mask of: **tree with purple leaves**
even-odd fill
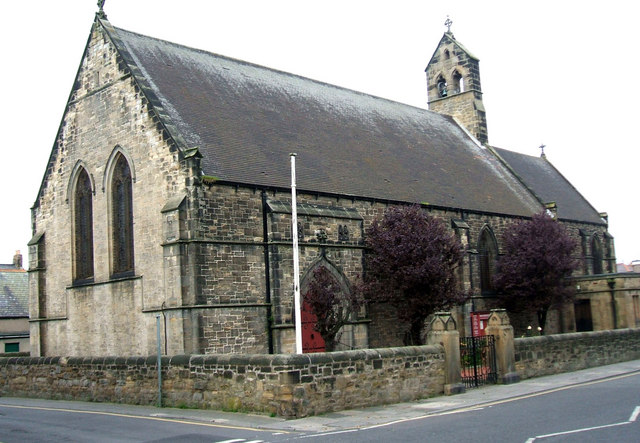
[[[368,247],[365,292],[370,302],[389,303],[396,308],[399,319],[409,324],[405,344],[419,345],[423,343],[422,333],[427,317],[436,312],[464,302],[467,297],[456,277],[457,269],[461,266],[464,254],[462,244],[447,228],[444,222],[429,215],[419,206],[391,207],[386,211],[382,220],[375,219],[366,233],[366,243]]]
[[[547,214],[541,213],[533,216],[531,220],[523,221],[512,226],[504,232],[504,254],[498,258],[498,268],[494,282],[500,298],[507,310],[515,313],[536,312],[541,333],[544,333],[548,310],[553,306],[574,300],[574,289],[568,278],[579,265],[573,254],[578,242],[571,237],[565,227]]]
[[[318,266],[313,273],[313,277],[304,296],[304,300],[316,317],[316,322],[314,328],[322,337],[325,342],[325,350],[329,352],[333,351],[340,338],[340,329],[351,320],[352,316],[357,312],[362,304],[358,289],[348,290],[343,289],[335,277],[325,266]]]

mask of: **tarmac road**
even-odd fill
[[[528,380],[513,385],[496,385],[470,390],[462,394],[388,406],[344,411],[294,420],[288,420],[257,415],[202,410],[161,408],[102,403],[90,403],[2,397],[0,401],[0,442],[80,441],[84,442],[131,441],[247,442],[300,440],[354,442],[363,441],[518,441],[530,443],[534,441],[601,441],[640,442],[640,360]]]

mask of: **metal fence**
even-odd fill
[[[468,389],[488,384],[493,384],[497,383],[497,369],[495,347],[495,337],[491,335],[486,336],[472,337],[466,337],[460,338],[461,366],[461,373],[462,381]]]

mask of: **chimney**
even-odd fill
[[[19,268],[17,269],[22,269],[22,256],[19,250],[17,250],[13,258],[13,263],[14,267]]]

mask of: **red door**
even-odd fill
[[[324,352],[325,350],[325,343],[320,334],[314,329],[317,319],[310,306],[307,302],[303,302],[301,317],[302,333],[302,341],[303,353]]]

